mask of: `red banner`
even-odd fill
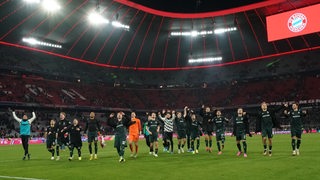
[[[320,16],[319,18],[320,10],[320,4],[315,5],[290,11],[283,13],[270,16],[266,17],[268,41],[273,41],[303,35],[318,32],[320,31]]]

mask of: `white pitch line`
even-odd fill
[[[44,180],[44,179],[30,178],[21,177],[7,176],[1,176],[0,174],[0,178],[8,179],[12,179],[25,180]]]

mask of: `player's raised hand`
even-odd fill
[[[114,113],[112,113],[108,116],[111,118],[113,118],[115,116]]]

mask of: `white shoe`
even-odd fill
[[[123,157],[124,156],[120,156],[119,162],[124,162],[125,161]]]
[[[197,155],[199,153],[198,149],[196,149],[195,152]]]
[[[192,151],[192,154],[195,154],[195,151]]]
[[[293,151],[292,155],[295,156],[297,154],[295,149],[294,151],[293,149]]]
[[[54,160],[54,157],[52,155],[51,160]]]
[[[180,148],[179,150],[178,148],[178,154],[182,153],[181,152]]]
[[[137,158],[137,154],[134,154],[133,157],[136,158]]]
[[[60,160],[60,156],[57,156],[56,159],[56,161],[59,161]]]
[[[82,159],[82,157],[78,157],[78,160],[81,161]]]
[[[149,152],[149,155],[153,155],[153,152]]]
[[[180,149],[182,154],[183,152],[184,154],[184,149],[183,148]]]
[[[263,155],[266,156],[268,151],[266,149],[263,151]]]
[[[158,157],[158,154],[154,153],[153,155],[154,157]]]
[[[98,158],[97,159],[97,154],[94,154],[94,159],[97,160]]]
[[[299,149],[296,150],[296,155],[299,156],[300,154]]]

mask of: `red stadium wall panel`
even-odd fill
[[[318,32],[320,31],[320,4],[310,6],[274,15],[266,17],[268,41],[273,41],[303,35]]]

